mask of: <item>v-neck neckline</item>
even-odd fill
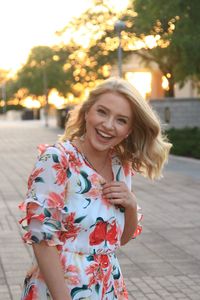
[[[91,164],[87,159],[83,153],[81,151],[72,141],[68,141],[69,143],[76,152],[79,157],[79,160],[81,157],[81,159],[87,167],[88,167],[106,182],[107,182],[109,181],[105,179],[104,176],[101,175]],[[115,174],[113,166],[113,158],[114,158],[112,154],[110,155],[110,159],[112,174],[112,181],[115,180]]]

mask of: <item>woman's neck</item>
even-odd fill
[[[93,168],[97,171],[101,173],[104,169],[108,163],[110,159],[110,155],[109,150],[103,151],[99,151],[95,149],[93,149],[87,141],[88,140],[83,140],[83,141],[79,139],[78,142],[78,146],[81,152],[85,158]]]

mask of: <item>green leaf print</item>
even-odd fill
[[[40,182],[44,183],[44,181],[42,177],[36,177],[35,180],[35,182]]]
[[[99,217],[96,219],[96,223],[100,221],[100,222],[104,222],[104,219],[101,217]]]
[[[118,268],[117,269],[116,271],[118,272],[114,274],[113,275],[114,280],[118,280],[120,277],[120,272]]]
[[[39,161],[47,161],[48,159],[48,157],[49,159],[51,155],[49,154],[45,154],[41,156],[40,155]]]
[[[120,177],[121,167],[120,167],[116,175],[116,181],[120,181]]]
[[[94,256],[93,255],[89,255],[88,257],[87,255],[87,261],[90,261],[88,262],[94,261]]]
[[[36,243],[39,243],[39,239],[35,236],[33,235],[31,238],[32,241]]]
[[[81,190],[77,193],[83,194],[88,192],[91,188],[91,182],[86,178],[88,178],[88,174],[86,172],[82,171],[80,171],[80,175],[82,176],[83,180],[82,182],[81,180]]]
[[[44,239],[45,240],[51,240],[53,236],[52,234],[48,233],[43,233]]]
[[[51,217],[51,214],[49,210],[45,208],[44,211],[45,218],[46,217]]]
[[[88,285],[84,285],[81,287],[76,287],[71,290],[71,294],[72,300],[80,291],[81,293],[81,298],[75,298],[78,299],[83,299],[90,296],[91,294],[91,290],[92,289],[88,288]]]
[[[26,225],[27,226],[22,225],[22,229],[25,229],[23,230],[28,231],[28,226]]]
[[[61,226],[61,223],[58,221],[54,221],[54,224],[51,220],[49,221],[44,221],[44,223],[45,225],[50,227],[55,230],[60,230]]]
[[[100,284],[98,282],[95,286],[95,290],[97,293],[98,294],[99,294],[100,286]]]
[[[124,213],[125,212],[125,208],[121,206],[119,206],[119,208],[120,212]]]
[[[70,178],[72,174],[69,168],[68,167],[66,171],[67,175],[67,178]]]
[[[108,292],[105,293],[107,294],[112,293],[114,290],[113,284],[111,288]],[[116,299],[117,299],[117,298],[116,297]]]
[[[68,212],[68,210],[67,206],[64,206],[63,209],[65,212]]]
[[[59,159],[57,154],[52,154],[53,161],[56,163],[59,163]]]
[[[85,198],[86,201],[88,201],[87,205],[83,207],[84,209],[88,207],[90,205],[91,201],[91,199],[89,198]]]
[[[74,223],[79,223],[87,216],[84,216],[80,217],[74,220]]]

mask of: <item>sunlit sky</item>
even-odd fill
[[[38,45],[50,45],[56,42],[55,30],[56,31],[63,28],[73,16],[79,16],[83,10],[88,7],[92,0],[14,0],[6,0],[1,1],[0,8],[1,13],[0,22],[0,69],[16,70],[18,68],[25,62],[31,48]]]
[[[56,31],[62,29],[69,21],[74,16],[79,17],[81,13],[91,5],[92,0],[12,0],[5,0],[1,1],[0,8],[1,13],[0,22],[0,69],[6,69],[11,71],[15,71],[25,62],[32,47],[40,45],[52,45],[59,41],[55,34]],[[128,0],[108,0],[116,7],[125,6],[128,2]]]

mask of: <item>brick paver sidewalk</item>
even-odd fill
[[[139,203],[144,212],[143,233],[137,240],[131,242],[120,250],[118,254],[130,296],[130,300],[135,299],[139,300],[176,299],[182,299],[200,300],[200,194],[199,190],[200,182],[200,161],[170,157],[169,164],[165,171],[165,177],[160,181],[153,183],[137,175],[132,182]],[[21,240],[21,230],[17,222],[21,215],[16,206],[23,200],[26,190],[26,182],[36,157],[36,146],[40,143],[54,143],[61,131],[53,125],[46,129],[40,121],[28,121],[11,123],[0,121],[0,214],[0,300],[20,299],[20,290],[25,273],[31,261],[31,247],[24,245]]]

